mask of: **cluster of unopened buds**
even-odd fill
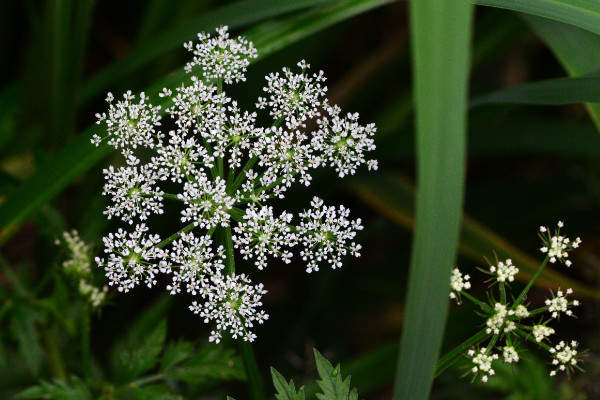
[[[175,89],[164,88],[160,96],[163,106],[154,106],[143,92],[137,97],[128,91],[118,102],[109,92],[107,113],[97,114],[99,124],[105,124],[107,135],[94,137],[92,142],[97,145],[105,141],[123,154],[123,164],[104,169],[106,181],[103,192],[111,201],[105,213],[108,218],[117,217],[132,226],[133,230],[120,229],[104,238],[106,256],[96,258],[98,265],[104,268],[110,284],[125,293],[140,283],[153,287],[162,273],[170,276],[169,293],[174,294],[184,291],[202,297],[189,308],[208,322],[215,321],[217,326],[210,336],[211,341],[219,342],[224,331],[248,341],[254,340],[253,323],[263,323],[269,316],[260,309],[262,295],[266,292],[262,284],[253,285],[247,275],[235,273],[233,259],[234,248],[245,259],[252,259],[259,269],[266,268],[269,258],[280,258],[285,264],[291,261],[293,248],[301,246],[300,256],[306,263],[307,272],[318,271],[323,264],[338,268],[344,255],[359,256],[360,245],[353,242],[357,231],[362,229],[361,220],[350,220],[348,208],[328,206],[315,196],[309,208],[299,214],[299,223],[286,211],[279,213],[265,203],[274,198],[283,198],[293,182],[310,185],[312,169],[332,166],[340,177],[353,174],[361,165],[377,170],[377,161],[365,158],[367,153],[375,149],[373,137],[376,129],[373,124],[359,125],[358,114],[343,115],[339,107],[327,102],[324,72],[310,74],[306,61],[298,62],[298,73],[284,67],[282,72],[268,75],[263,97],[258,98],[255,111],[244,111],[223,90],[223,84],[245,81],[244,73],[257,52],[252,43],[243,38],[230,38],[226,27],[220,27],[216,36],[198,34],[199,43],[186,43],[185,48],[193,53],[193,60],[186,65],[187,73],[199,70],[199,74]],[[151,232],[145,221],[153,215],[163,214],[166,200],[179,204],[182,229],[165,240]],[[268,127],[257,126],[258,113],[266,109],[274,122]],[[161,118],[163,110],[172,118],[166,122]]]
[[[491,276],[492,285],[497,287],[498,295],[488,293],[488,302],[480,301],[466,292],[471,288],[470,275],[462,274],[457,267],[453,270],[450,282],[451,289],[450,298],[455,299],[460,303],[462,298],[466,298],[478,306],[480,310],[478,314],[487,319],[473,346],[466,353],[466,357],[469,361],[468,372],[473,374],[473,380],[478,378],[485,383],[495,373],[493,366],[494,360],[501,360],[508,365],[520,361],[519,353],[526,350],[520,346],[528,341],[549,352],[553,369],[550,373],[552,377],[559,371],[564,371],[570,375],[575,368],[580,370],[581,354],[577,349],[577,341],[565,342],[561,341],[553,347],[549,338],[555,334],[555,329],[548,325],[555,320],[559,320],[561,315],[574,316],[572,309],[580,304],[578,300],[567,299],[574,291],[570,288],[563,291],[559,288],[556,293],[551,292],[551,297],[545,300],[544,306],[532,310],[525,302],[527,293],[548,262],[553,263],[559,261],[567,266],[572,266],[567,254],[581,243],[581,239],[570,240],[559,233],[564,224],[560,222],[552,234],[547,227],[540,227],[540,237],[543,243],[541,250],[547,256],[532,279],[516,298],[508,295],[510,289],[509,282],[513,282],[519,270],[510,259],[503,261],[495,260],[488,270],[481,270]]]

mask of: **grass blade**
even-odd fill
[[[502,103],[542,105],[560,105],[572,103],[587,102],[591,102],[600,103],[600,77],[579,77],[577,78],[559,78],[530,83],[504,89],[480,96],[472,100],[469,105],[472,108],[487,104]]]
[[[467,87],[473,11],[470,2],[461,0],[410,1],[410,18],[412,38],[414,89],[416,117],[417,168],[418,186],[414,235],[403,334],[395,382],[394,399],[428,399],[436,362],[440,350],[447,313],[450,271],[455,261],[458,242],[463,200],[465,171]]]
[[[597,0],[474,0],[475,4],[507,9],[526,13],[539,16],[573,25],[600,35],[600,2]]]
[[[570,76],[575,77],[581,76],[600,69],[600,37],[582,29],[567,24],[530,15],[522,14],[523,18],[546,43]],[[600,131],[600,104],[589,104],[588,102],[585,106],[598,130]]]

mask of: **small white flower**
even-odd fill
[[[578,353],[577,349],[578,343],[575,341],[571,341],[570,345],[566,344],[563,340],[559,344],[549,350],[553,355],[552,365],[557,366],[557,368],[550,372],[550,376],[555,376],[558,371],[565,371],[569,374],[577,365],[578,361],[577,357]]]
[[[458,299],[461,291],[466,290],[471,288],[471,284],[469,281],[470,277],[468,274],[462,275],[458,268],[454,268],[450,280],[450,285],[452,289],[450,296],[451,299]]]
[[[210,229],[216,226],[220,225],[225,227],[229,225],[230,215],[226,212],[233,207],[234,199],[227,195],[225,181],[217,176],[214,182],[210,181],[206,175],[203,174],[195,177],[196,182],[186,182],[184,186],[184,192],[176,196],[183,201],[187,207],[182,213],[181,221],[186,222],[190,221],[195,223],[197,227],[201,228]]]
[[[490,266],[490,272],[496,275],[497,282],[513,282],[515,276],[520,270],[514,266],[511,259],[508,259],[504,262],[498,262],[497,266]]]
[[[543,325],[535,325],[532,329],[532,333],[534,337],[537,342],[540,342],[551,335],[555,333],[555,331],[553,328]]]
[[[552,318],[559,318],[561,312],[564,312],[566,315],[571,316],[573,315],[572,310],[568,309],[569,303],[566,297],[574,291],[570,288],[566,290],[566,294],[559,289],[555,297],[553,293],[552,299],[546,299],[545,303],[548,307],[548,310],[551,314]],[[579,302],[575,300],[570,305],[575,306],[579,305]]]
[[[467,353],[473,363],[473,367],[471,368],[471,372],[475,374],[481,374],[481,382],[488,382],[489,376],[494,376],[495,371],[492,367],[492,362],[500,357],[496,354],[492,353],[488,355],[485,348],[482,348],[478,351],[470,349]]]
[[[503,349],[503,354],[504,362],[507,363],[515,363],[519,361],[519,356],[517,352],[513,346],[504,346]]]
[[[557,260],[569,267],[573,264],[570,260],[567,260],[569,252],[580,245],[582,239],[577,238],[573,241],[564,236],[560,235],[560,230],[564,225],[562,221],[559,221],[558,225],[558,229],[556,229],[554,235],[551,236],[548,228],[542,227],[540,229],[540,237],[542,240],[544,246],[540,249],[542,252],[547,254],[551,263],[555,263]]]

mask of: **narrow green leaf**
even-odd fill
[[[570,76],[576,77],[585,75],[600,69],[600,37],[585,30],[567,24],[530,15],[522,14],[522,18],[527,22],[542,39],[546,43]],[[586,104],[587,109],[599,132],[600,130],[600,104]]]
[[[474,98],[470,103],[470,108],[488,104],[501,103],[526,104],[539,105],[558,105],[583,102],[589,102],[600,103],[600,77],[581,77],[579,78],[561,78],[529,83],[518,86],[500,90]]]
[[[596,0],[474,0],[475,4],[507,9],[526,13],[562,22],[579,27],[594,33],[600,34],[600,3]]]
[[[455,262],[458,245],[463,198],[465,169],[467,92],[473,7],[468,0],[431,0],[427,1],[411,1],[409,5],[413,59],[414,99],[416,115],[417,176],[418,186],[414,234],[403,330],[393,398],[397,400],[406,399],[425,400],[429,394],[436,362],[440,349],[447,315],[450,271]]]
[[[275,368],[271,367],[271,372],[273,383],[277,393],[276,392],[275,396],[277,400],[304,400],[305,396],[303,386],[296,391],[294,383],[291,379],[288,384],[286,380]]]
[[[210,346],[201,348],[193,357],[179,366],[163,373],[165,377],[191,383],[197,384],[208,382],[230,380],[243,380],[245,377],[241,361],[235,354],[233,350],[220,346]]]

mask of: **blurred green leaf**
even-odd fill
[[[38,385],[31,387],[20,393],[14,399],[37,399],[41,398],[59,400],[92,400],[92,395],[86,386],[79,378],[72,376],[68,381],[56,380],[49,382],[43,381]]]
[[[38,376],[41,368],[43,357],[43,352],[35,325],[39,318],[38,312],[29,306],[21,302],[15,302],[12,313],[11,330],[13,336],[17,342],[19,347],[19,351],[23,356],[25,362],[34,376]]]
[[[414,200],[415,192],[414,187],[408,180],[397,175],[380,173],[367,179],[356,179],[351,182],[351,188],[364,202],[393,221],[411,231],[414,227]],[[502,237],[484,226],[464,213],[459,248],[461,254],[478,263],[482,261],[484,256],[491,255],[492,250],[501,259],[511,258],[522,272],[515,277],[527,283],[540,266],[540,261],[522,251]],[[577,291],[578,295],[599,299],[600,293],[594,288],[574,280],[547,266],[534,285],[541,287],[555,288],[568,286]]]
[[[413,98],[416,116],[417,184],[419,190],[416,200],[415,223],[402,336],[393,397],[394,400],[407,399],[424,400],[429,397],[436,361],[439,355],[447,315],[450,272],[455,263],[458,246],[464,191],[467,118],[467,90],[470,65],[472,6],[468,0],[428,0],[409,2],[413,63]]]
[[[145,400],[149,399],[156,400],[181,400],[182,396],[176,393],[173,393],[170,388],[166,385],[162,384],[154,384],[156,385],[151,385],[140,388],[133,389],[134,394],[138,400]]]
[[[600,35],[600,3],[596,0],[474,0],[474,4],[502,8],[522,12],[550,19],[564,22],[587,30]]]
[[[488,104],[501,103],[527,104],[540,105],[558,105],[583,102],[600,102],[600,77],[583,77],[579,78],[561,78],[529,83],[518,86],[500,90],[474,98],[470,102],[470,108]]]
[[[319,400],[357,400],[358,396],[356,388],[350,389],[351,376],[342,379],[341,368],[339,364],[334,368],[331,363],[327,360],[315,349],[314,350],[315,360],[318,372],[321,379],[317,381],[317,383],[321,389],[322,393],[317,393],[316,395]]]
[[[585,30],[567,24],[530,15],[522,14],[522,18],[527,22],[542,39],[546,43],[570,76],[576,77],[585,75],[591,73],[600,69],[600,37]],[[600,104],[586,104],[587,109],[598,130],[600,131]]]
[[[155,328],[146,332],[141,332],[139,336],[134,340],[123,342],[123,345],[118,348],[113,358],[113,371],[114,382],[123,383],[129,382],[137,378],[142,374],[157,365],[159,360],[158,357],[162,351],[166,336],[166,320],[163,319]]]
[[[245,379],[245,375],[241,360],[235,354],[233,350],[223,346],[213,345],[207,345],[209,346],[200,348],[194,356],[179,366],[173,369],[164,372],[164,376],[168,378],[193,383],[197,385],[208,382],[237,379],[241,380]]]
[[[160,366],[160,371],[165,371],[194,354],[194,347],[192,343],[181,340],[183,341],[172,342],[168,344],[163,355]]]
[[[297,392],[293,381],[291,379],[288,384],[286,380],[275,368],[271,367],[271,373],[273,382],[276,392],[275,396],[277,400],[305,400],[305,395],[303,387],[299,388]]]

